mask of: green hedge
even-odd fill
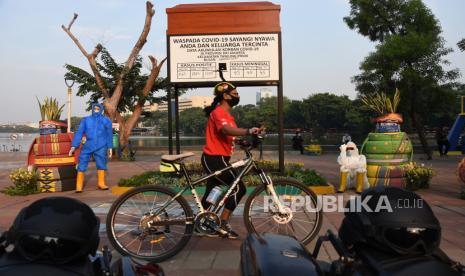
[[[181,187],[186,185],[185,178],[174,173],[164,173],[157,171],[149,171],[138,175],[136,175],[126,179],[120,179],[117,185],[124,187],[130,187],[151,184],[174,187]],[[303,163],[285,163],[285,176],[290,177],[310,186],[328,185],[326,179],[314,170],[303,169]],[[279,166],[277,161],[262,160],[257,162],[260,168],[270,174],[273,180],[279,179],[281,176],[278,175],[279,170]],[[201,165],[199,162],[185,163],[192,180],[198,179],[205,174]],[[242,181],[248,186],[258,186],[261,182],[259,177],[253,174],[247,174]]]
[[[279,162],[276,160],[255,160],[256,164],[262,169],[266,172],[271,173],[279,173]],[[200,162],[186,162],[185,164],[188,172],[192,174],[198,174],[202,175],[205,173],[202,166]],[[304,163],[292,162],[285,162],[285,175],[292,175],[295,171],[299,171],[303,170]]]

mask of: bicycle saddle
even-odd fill
[[[195,154],[191,152],[186,152],[188,153],[184,153],[176,155],[162,155],[161,158],[163,162],[172,162],[181,161],[184,159],[195,155]]]

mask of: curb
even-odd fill
[[[327,186],[309,186],[309,187],[315,194],[319,195],[330,194],[334,194],[335,192],[335,187],[331,184],[329,182]]]

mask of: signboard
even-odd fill
[[[171,83],[216,82],[221,81],[218,71],[219,63],[226,63],[227,69],[223,74],[226,80],[231,81],[251,81],[255,82],[264,81],[279,81],[279,37],[277,33],[259,33],[255,34],[238,34],[216,35],[175,35],[169,36],[169,75]]]

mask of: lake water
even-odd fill
[[[131,144],[134,148],[143,149],[158,149],[156,150],[165,149],[168,147],[168,137],[148,136],[131,136],[130,139]],[[205,142],[205,137],[180,137],[180,146],[190,150],[194,149],[201,150]],[[268,150],[276,150],[278,147],[278,143],[279,139],[277,134],[271,134],[267,135],[264,141],[264,148]],[[293,134],[284,134],[284,140],[285,148],[291,148],[292,141]],[[175,138],[173,135],[173,148],[176,149]]]
[[[29,133],[19,134],[18,135],[16,140],[11,139],[10,137],[12,133],[0,133],[0,151],[4,152],[7,151],[16,151],[27,152],[34,138],[38,136],[38,132],[37,134],[33,133]]]
[[[15,150],[23,152],[27,152],[34,139],[39,134],[35,133],[30,133],[18,134],[18,138],[15,140],[10,139],[11,133],[0,133],[0,151],[11,151]],[[133,147],[141,149],[163,149],[168,147],[168,137],[152,136],[131,136],[130,141]],[[205,143],[205,137],[180,137],[180,143],[182,147],[186,147],[201,148]],[[268,135],[264,141],[264,145],[270,148],[278,147],[278,135]],[[285,134],[285,145],[288,146],[291,144],[292,135]],[[173,146],[175,149],[175,137],[173,137]]]

